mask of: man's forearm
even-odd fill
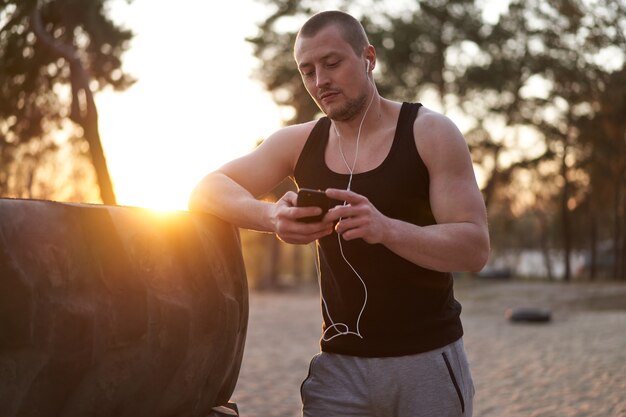
[[[191,196],[189,204],[189,210],[207,212],[239,227],[266,232],[273,232],[270,213],[274,204],[258,200],[248,191],[223,173],[215,172],[206,176],[195,188]]]
[[[446,272],[479,271],[486,263],[489,253],[489,238],[483,227],[469,222],[462,223],[440,224],[423,227],[412,225],[396,220],[391,220],[385,238],[382,243],[395,253],[414,263],[430,269]]]

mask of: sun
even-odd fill
[[[136,33],[131,48],[124,54],[124,69],[138,81],[126,91],[116,92],[109,90],[98,92],[96,99],[102,143],[119,204],[166,210],[186,210],[191,192],[204,176],[232,159],[250,152],[258,141],[265,138],[282,126],[283,114],[261,83],[250,76],[257,66],[251,45],[245,38],[256,33],[258,16],[266,12],[266,7],[247,0],[244,8],[237,2],[220,3],[220,13],[215,13],[214,3],[194,0],[185,8],[176,8],[165,2],[135,2],[131,5],[119,4],[116,16]],[[220,19],[229,14],[238,15],[236,24],[223,26]],[[181,23],[170,31],[163,31],[162,21]],[[176,47],[166,47],[168,59],[163,59],[164,45]]]
[[[119,204],[167,210],[187,210],[189,197],[195,187],[203,177],[231,160],[251,152],[259,139],[263,139],[281,126],[279,112],[269,96],[260,94],[249,100],[259,110],[248,116],[246,124],[237,121],[238,113],[226,111],[209,102],[192,110],[174,112],[162,108],[159,103],[151,100],[150,90],[157,87],[139,84],[123,94],[109,92],[100,94],[97,99],[101,115],[99,124],[107,161]]]
[[[194,125],[181,126],[170,120],[159,127],[147,127],[141,119],[127,116],[126,112],[118,111],[112,119],[103,118],[101,129],[104,138],[117,138],[118,140],[104,140],[104,146],[118,204],[162,210],[187,210],[189,198],[197,184],[208,174],[231,160],[246,154],[254,149],[255,143],[254,139],[244,140],[254,136],[239,132],[239,136],[244,139],[236,141],[232,140],[233,130],[216,128],[211,134]],[[103,108],[110,104],[103,100]],[[125,102],[120,102],[117,106],[124,106]]]
[[[118,203],[121,205],[148,208],[160,211],[188,210],[188,201],[193,189],[200,178],[196,178],[181,176],[177,176],[166,178],[160,177],[156,175],[131,175],[132,173],[124,174],[120,173],[114,177],[118,179],[122,177],[123,181],[118,181],[114,184]]]

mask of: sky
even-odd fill
[[[138,80],[131,88],[123,92],[104,91],[96,96],[102,141],[119,204],[164,209],[186,209],[189,194],[202,177],[231,159],[251,151],[258,140],[267,137],[281,126],[281,112],[259,82],[252,79],[257,62],[245,37],[255,35],[257,21],[269,15],[268,8],[252,0],[242,0],[216,3],[203,0],[177,0],[175,8],[170,0],[136,0],[130,4],[119,0],[113,2],[110,14],[113,20],[133,30],[135,35],[130,48],[123,56],[123,68]]]
[[[281,127],[281,120],[287,118],[272,100],[270,95],[254,77],[254,70],[258,63],[253,55],[252,48],[244,39],[257,33],[257,23],[272,12],[258,0],[241,0],[217,3],[204,0],[179,0],[175,3],[164,0],[134,0],[130,5],[124,0],[111,0],[111,19],[135,32],[130,48],[123,56],[123,69],[138,80],[131,88],[123,92],[106,91],[97,94],[96,101],[99,111],[100,129],[103,145],[119,204],[164,209],[186,210],[190,193],[203,176],[230,160],[251,151],[257,142]],[[493,15],[485,18],[496,19],[506,2],[493,2],[496,6],[485,9]],[[412,2],[398,0],[392,3],[398,7],[415,6]],[[327,0],[322,4],[332,8],[333,1]]]

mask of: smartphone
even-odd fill
[[[317,222],[321,221],[325,214],[331,207],[331,201],[329,197],[327,197],[324,191],[305,188],[302,188],[298,190],[297,207],[307,207],[314,206],[322,208],[322,215],[306,217],[298,219],[298,221],[309,223]]]

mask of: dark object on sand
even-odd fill
[[[510,308],[505,311],[505,316],[509,321],[514,322],[521,322],[544,323],[551,321],[551,311],[546,309],[523,307],[518,307],[516,308]]]
[[[161,214],[139,208],[56,203],[41,201],[0,199],[0,413],[2,417],[103,416],[163,417],[168,416],[220,416],[234,407],[227,407],[239,374],[248,320],[248,289],[237,229],[211,216],[184,212]]]

